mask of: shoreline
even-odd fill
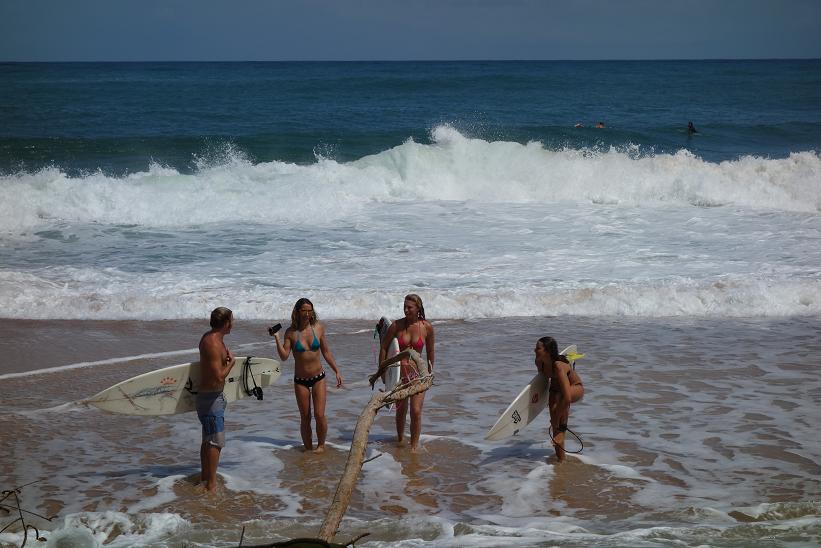
[[[196,360],[199,337],[208,330],[208,320],[27,320],[0,318],[0,353],[4,358],[0,364],[0,380],[92,367],[134,362],[158,363],[164,361],[179,363]],[[806,325],[821,324],[821,316],[757,317],[671,317],[659,318],[624,317],[550,316],[518,317],[475,319],[431,319],[437,329],[437,344],[448,346],[448,339],[439,335],[440,330],[461,332],[476,329],[496,330],[500,328],[532,331],[534,340],[557,325],[562,327],[559,340],[576,342],[585,347],[596,346],[597,334],[610,329],[612,325],[625,326],[639,334],[642,326],[665,326],[674,331],[691,328],[700,329],[712,326],[731,325],[743,330],[745,325],[755,326]],[[375,345],[370,336],[376,321],[360,320],[321,320],[328,328],[333,350],[360,357],[364,347]],[[226,340],[235,353],[244,349],[251,355],[274,357],[273,341],[266,331],[270,321],[239,320]]]
[[[817,356],[821,349],[821,318],[755,319],[654,319],[545,317],[435,322],[437,339],[436,380],[425,399],[421,455],[415,456],[395,442],[394,416],[381,411],[369,434],[369,457],[381,456],[364,466],[343,525],[344,532],[377,525],[373,541],[393,542],[410,535],[454,546],[447,527],[486,529],[485,546],[508,545],[507,528],[532,524],[533,545],[634,545],[621,535],[630,530],[644,541],[647,522],[691,532],[697,513],[699,543],[712,544],[728,529],[743,528],[756,539],[785,527],[804,540],[813,534],[790,526],[795,519],[815,516],[819,454],[813,430],[819,416]],[[227,444],[219,467],[222,488],[215,499],[201,496],[191,481],[199,469],[200,424],[191,413],[152,418],[104,413],[76,402],[131,376],[190,359],[178,353],[191,349],[208,322],[0,321],[2,348],[35,348],[18,368],[91,362],[91,366],[47,372],[41,369],[19,377],[2,379],[5,393],[0,409],[10,426],[0,433],[0,445],[12,449],[0,459],[0,472],[10,486],[41,480],[24,491],[26,506],[59,515],[61,521],[43,530],[70,529],[68,515],[115,511],[117,520],[139,523],[148,516],[171,516],[177,525],[162,533],[171,545],[180,544],[193,527],[228,543],[227,524],[246,523],[260,537],[313,535],[336,485],[359,413],[373,394],[365,380],[375,367],[370,322],[328,321],[330,344],[346,380],[345,389],[328,389],[328,451],[322,456],[300,450],[299,416],[290,380],[294,361],[287,360],[281,380],[266,389],[263,402],[250,398],[230,405],[226,421]],[[516,437],[494,444],[483,439],[488,428],[534,374],[532,346],[545,333],[577,346],[587,356],[576,364],[587,393],[571,410],[570,426],[584,439],[584,453],[557,466],[547,439],[547,418],[541,416]],[[264,322],[240,322],[227,340],[231,349],[263,356],[273,351]],[[760,532],[761,519],[734,519],[764,505],[788,514]],[[400,527],[381,527],[379,517],[387,515]],[[207,504],[216,500],[230,510],[214,513]],[[559,541],[551,534],[566,526],[574,527]],[[147,347],[166,352],[146,358]]]

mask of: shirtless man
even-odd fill
[[[203,436],[200,453],[201,459],[201,481],[205,482],[206,490],[211,491],[216,488],[217,468],[221,450],[225,445],[224,422],[224,413],[227,405],[223,392],[225,381],[235,362],[234,356],[224,343],[224,336],[230,333],[233,322],[233,312],[223,306],[212,310],[210,321],[211,330],[203,335],[199,344],[201,378],[196,401],[197,413],[201,423]]]

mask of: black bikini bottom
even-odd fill
[[[308,378],[304,378],[294,377],[294,383],[304,386],[310,389],[318,382],[325,378],[325,371],[313,377]]]

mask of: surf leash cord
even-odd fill
[[[255,396],[257,400],[263,400],[263,395],[262,388],[257,385],[255,379],[253,372],[251,369],[251,361],[254,356],[250,356],[245,359],[241,376],[242,380],[242,388],[247,396]],[[249,375],[253,384],[253,388],[250,388],[248,381]]]
[[[565,425],[560,425],[559,429],[559,433],[566,432],[574,436],[578,440],[580,447],[578,451],[569,451],[563,447],[562,448],[565,453],[576,454],[582,453],[584,446],[583,442],[579,435],[570,429]],[[555,445],[560,445],[556,440],[551,426],[549,426],[549,435],[554,446]]]

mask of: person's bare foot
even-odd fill
[[[195,486],[195,491],[198,495],[207,496],[212,496],[216,495],[218,488],[217,482],[209,488],[207,482],[202,482]]]
[[[313,451],[313,452],[318,454],[320,453],[324,453],[325,451],[326,450],[324,445],[318,445]]]

